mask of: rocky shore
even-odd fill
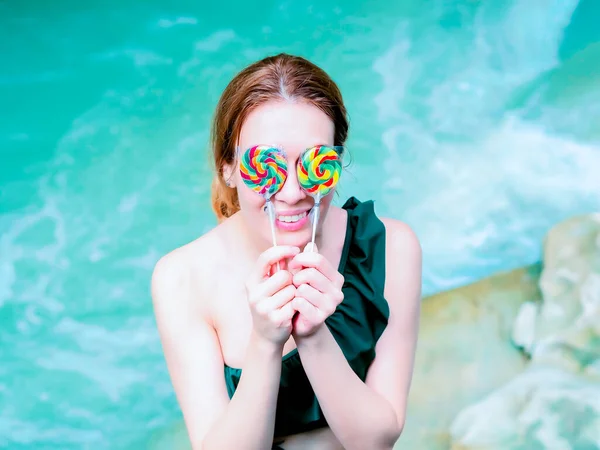
[[[600,214],[573,218],[557,225],[549,232],[544,243],[544,257],[540,264],[493,276],[473,284],[424,299],[418,352],[405,432],[397,444],[398,449],[506,450],[511,449],[600,449]]]

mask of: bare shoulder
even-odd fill
[[[413,303],[420,302],[422,275],[422,248],[417,235],[409,225],[397,219],[382,218],[386,231],[386,277],[385,294],[392,308],[401,306],[397,304],[403,304],[402,309],[407,306],[406,302]]]
[[[386,229],[386,247],[389,263],[393,263],[399,260],[411,261],[420,265],[422,251],[420,242],[414,230],[407,224],[399,220],[390,218],[380,218]]]
[[[156,263],[152,273],[151,282],[152,300],[158,312],[185,306],[187,311],[191,308],[200,313],[207,305],[208,299],[206,295],[208,282],[214,274],[215,269],[218,265],[218,257],[224,253],[219,250],[221,230],[220,225],[195,240],[173,250],[161,257]],[[212,255],[208,259],[206,255]]]

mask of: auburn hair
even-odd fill
[[[246,67],[233,78],[224,90],[216,107],[211,128],[210,142],[215,172],[211,187],[212,207],[219,222],[232,215],[240,209],[236,188],[227,186],[223,176],[223,168],[225,164],[234,164],[236,157],[236,145],[243,123],[250,112],[258,106],[271,100],[304,101],[317,107],[331,118],[334,124],[334,145],[343,146],[347,138],[349,125],[346,111],[340,90],[336,84],[324,70],[302,57],[281,53],[257,61]]]

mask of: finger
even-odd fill
[[[293,279],[291,273],[285,270],[281,270],[265,280],[259,283],[253,291],[256,301],[266,297],[270,297],[274,295],[285,287],[290,285],[293,287],[292,283]]]
[[[331,264],[324,256],[318,253],[308,252],[305,252],[295,255],[288,265],[288,269],[291,270],[301,267],[305,268],[310,267],[317,269],[319,271],[339,288],[343,285],[343,277]]]
[[[270,297],[266,298],[261,301],[262,307],[264,307],[267,312],[278,309],[282,308],[284,306],[294,298],[296,294],[296,289],[294,285],[290,284],[277,292]]]
[[[266,276],[269,277],[282,270],[288,270],[288,261],[292,258],[285,258],[280,260],[276,263],[271,265],[268,270]]]
[[[251,276],[255,283],[259,282],[269,275],[272,266],[283,259],[292,257],[298,254],[301,250],[297,247],[291,246],[272,246],[260,255],[257,261],[255,269]]]
[[[305,246],[303,250],[303,252],[309,252],[313,251],[317,252],[318,250],[316,243],[308,242]],[[294,274],[302,270],[302,266],[296,265],[296,267],[291,267],[290,269],[289,265],[288,267],[289,261],[286,260],[286,269],[290,271],[293,275]]]
[[[292,319],[296,311],[293,306],[292,301],[290,301],[282,307],[278,309],[274,310],[270,313],[270,318],[272,321],[280,326],[287,325],[291,324]]]
[[[317,308],[321,309],[325,304],[325,294],[317,290],[313,287],[307,284],[304,284],[299,286],[296,290],[296,296],[303,298],[309,302]]]
[[[269,274],[272,275],[276,273],[277,271],[282,270],[287,270],[287,266],[288,258],[284,258],[277,263],[273,265],[270,266],[269,270]]]
[[[321,272],[314,268],[309,267],[298,272],[293,276],[293,284],[297,287],[303,284],[308,284],[310,285],[319,291],[325,293],[329,292],[335,289],[331,281],[321,273]]]
[[[334,297],[329,295],[326,295],[318,291],[309,285],[303,283],[296,291],[296,296],[303,298],[306,300],[319,310],[325,317],[329,317],[336,310],[338,303]]]
[[[323,316],[317,308],[312,304],[305,299],[301,297],[295,297],[292,302],[293,308],[306,318],[310,322],[315,323],[319,323],[323,320]]]

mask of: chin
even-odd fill
[[[296,231],[292,232],[288,232],[277,230],[277,243],[280,245],[289,245],[299,247],[302,251],[306,245],[310,242],[311,238],[311,229]]]

